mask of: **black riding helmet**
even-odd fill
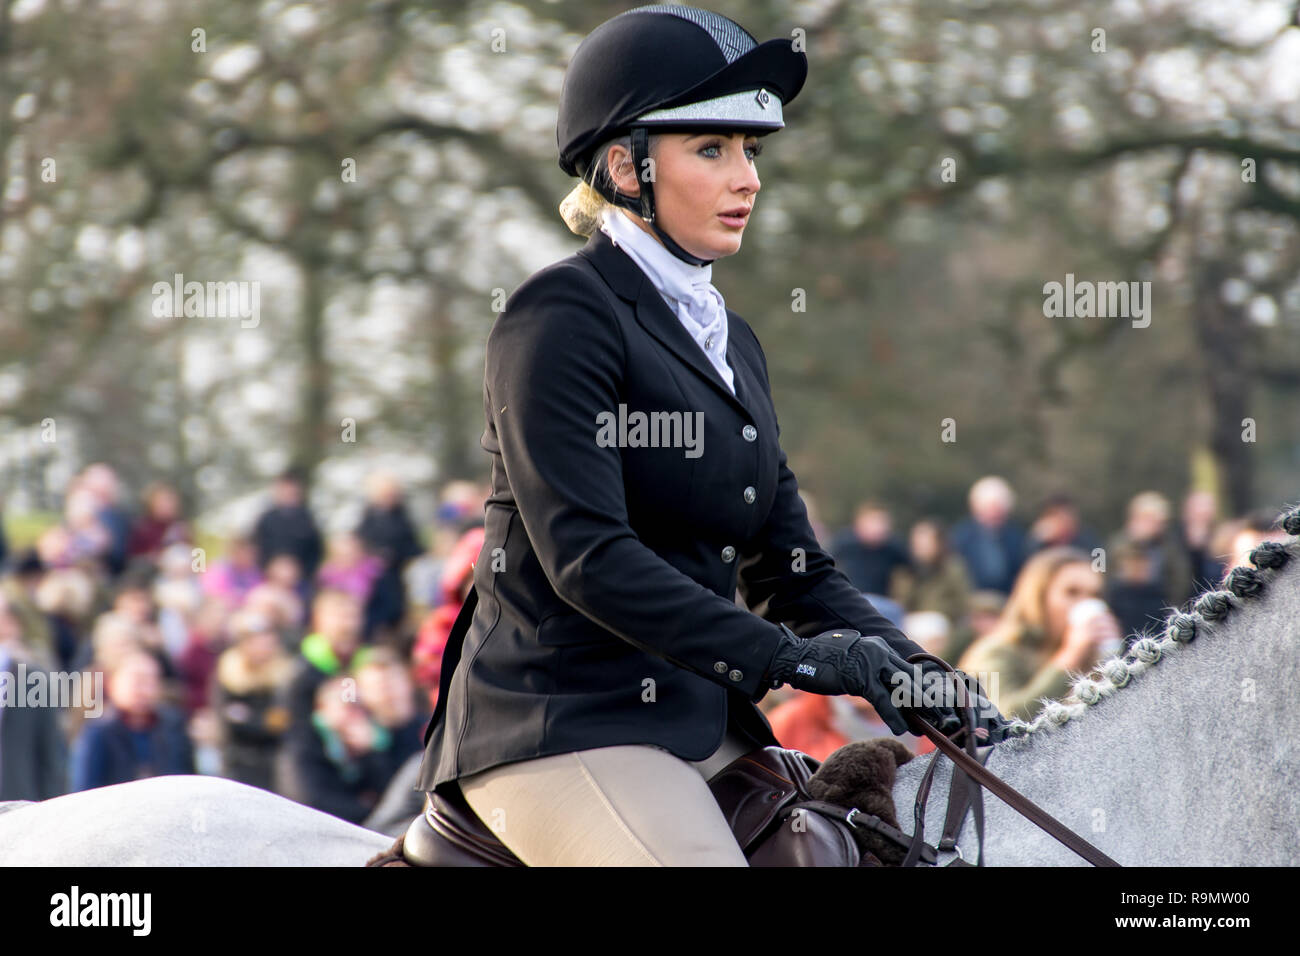
[[[610,139],[630,132],[634,169],[641,171],[648,156],[648,129],[667,131],[690,129],[735,130],[764,135],[784,127],[782,110],[801,90],[807,75],[807,56],[786,39],[776,39],[760,44],[738,24],[714,12],[681,5],[652,4],[621,13],[600,25],[581,42],[568,65],[560,96],[557,127],[560,166],[568,175],[587,178],[596,148]],[[680,247],[656,222],[652,182],[641,180],[639,198],[623,195],[602,175],[591,184],[608,201],[639,213],[676,257],[695,265],[709,264]]]

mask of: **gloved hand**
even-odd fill
[[[973,705],[974,709],[976,744],[982,746],[995,744],[1006,738],[1011,724],[1001,714],[988,697],[978,680],[959,670],[950,673],[939,664],[929,660],[921,662],[921,699],[930,699],[939,696],[944,703],[916,708],[916,712],[948,737],[966,725],[965,704]],[[942,680],[942,686],[949,689],[943,695],[936,695],[930,688],[930,681]],[[965,684],[965,695],[960,697],[953,682],[959,680]]]
[[[909,732],[908,723],[890,698],[895,694],[902,694],[902,699],[911,700],[913,668],[882,638],[875,636],[862,636],[857,630],[843,629],[828,631],[811,638],[801,638],[782,625],[787,640],[775,652],[766,676],[774,688],[786,683],[797,689],[825,695],[851,694],[867,699],[887,726],[896,734]]]

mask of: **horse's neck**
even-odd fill
[[[1098,702],[1087,705],[1074,696],[1047,708],[1031,733],[998,745],[989,759],[989,769],[1074,831],[1124,864],[1294,864],[1300,861],[1300,767],[1290,729],[1296,724],[1300,661],[1300,543],[1290,541],[1284,567],[1258,572],[1262,591],[1232,595],[1227,613],[1215,622],[1194,613],[1196,636],[1189,642],[1175,641],[1163,632],[1150,637],[1160,656],[1153,664],[1129,664],[1132,675],[1123,687],[1102,680]],[[993,797],[986,795],[987,845],[990,863],[1079,863],[1079,858]],[[895,793],[900,819],[910,832],[913,797],[927,758],[903,766]],[[947,768],[939,772],[926,821],[927,842],[937,842],[947,799]],[[974,831],[968,820],[961,843],[966,851],[974,850]],[[1213,600],[1197,605],[1212,612]]]

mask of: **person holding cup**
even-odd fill
[[[1035,554],[1021,571],[997,626],[967,649],[958,663],[961,670],[978,677],[1001,713],[1031,721],[1042,708],[1044,700],[1067,696],[1072,678],[1093,668],[1099,661],[1123,649],[1123,639],[1118,621],[1101,598],[1105,582],[1085,552],[1069,547],[1052,547]]]

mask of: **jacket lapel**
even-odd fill
[[[727,361],[733,370],[738,394],[733,394],[703,351],[687,331],[653,284],[632,259],[615,246],[609,236],[597,229],[579,254],[591,261],[611,288],[624,300],[634,303],[635,315],[639,324],[666,348],[708,382],[728,401],[752,421],[753,415],[737,395],[753,393],[747,365],[734,346],[734,330],[728,314]]]

